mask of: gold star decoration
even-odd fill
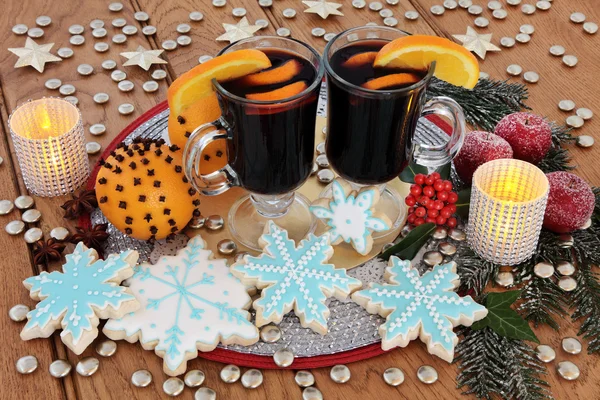
[[[222,25],[226,32],[220,36],[215,39],[218,41],[228,41],[231,43],[247,38],[252,37],[254,33],[261,29],[261,27],[257,25],[250,25],[246,17],[243,17],[237,24],[233,24],[223,23]]]
[[[470,25],[467,29],[466,35],[453,35],[454,38],[462,42],[463,46],[468,50],[473,52],[478,55],[481,59],[485,59],[486,53],[488,51],[501,51],[501,49],[491,43],[492,34],[478,34]]]
[[[9,48],[8,50],[19,57],[14,66],[16,68],[31,66],[41,73],[44,71],[45,63],[50,62],[57,62],[62,61],[62,59],[50,53],[50,49],[53,47],[54,43],[50,43],[41,45],[36,44],[34,40],[28,37],[26,40],[25,46],[21,48]]]
[[[146,50],[143,46],[138,46],[137,51],[119,53],[120,55],[128,59],[122,66],[131,66],[136,65],[147,71],[150,69],[151,65],[156,64],[167,64],[168,62],[158,57],[164,50]]]
[[[309,8],[303,11],[306,13],[314,13],[320,16],[325,19],[330,15],[335,15],[341,16],[345,15],[338,10],[343,5],[338,3],[329,2],[325,0],[318,0],[314,1],[306,0],[301,1]]]

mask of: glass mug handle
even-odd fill
[[[213,196],[223,193],[233,186],[239,186],[239,178],[228,163],[222,168],[209,174],[202,174],[200,171],[204,159],[202,155],[208,145],[218,140],[226,140],[229,133],[229,129],[221,118],[212,122],[204,124],[195,129],[189,137],[183,152],[182,161],[184,167],[184,171],[186,176],[195,189],[204,195]]]
[[[449,163],[459,152],[464,142],[466,131],[465,119],[463,111],[460,105],[455,101],[448,97],[434,97],[426,102],[423,110],[421,116],[425,116],[435,114],[448,118],[451,122],[452,128],[452,134],[449,141],[441,145],[434,145],[419,143],[415,144],[413,150],[413,155],[414,161],[421,165],[425,166],[432,170]]]

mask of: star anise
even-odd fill
[[[102,256],[102,243],[108,239],[109,235],[106,231],[108,224],[105,223],[96,225],[90,228],[86,228],[76,227],[76,232],[70,237],[69,241],[74,244],[82,242],[86,247],[95,249]]]
[[[60,260],[63,252],[66,246],[64,242],[59,242],[51,238],[46,241],[44,240],[39,240],[33,244],[33,257],[35,265],[41,264],[46,266],[52,261]]]
[[[95,190],[83,190],[78,195],[72,194],[72,200],[68,200],[61,206],[65,211],[64,218],[71,219],[75,219],[84,214],[88,214],[92,212],[98,206],[98,202],[96,196]]]

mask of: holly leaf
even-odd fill
[[[407,183],[414,183],[414,178],[416,174],[421,174],[428,175],[428,170],[426,166],[419,165],[414,162],[410,162],[402,171],[399,176],[400,180]]]
[[[451,163],[447,163],[440,167],[436,170],[440,175],[441,179],[446,180],[447,180],[450,178],[451,168]]]
[[[456,207],[456,214],[463,218],[468,217],[469,211],[471,192],[471,188],[467,188],[458,192],[458,199],[455,205]]]
[[[511,339],[528,340],[536,343],[540,343],[538,339],[530,327],[527,321],[522,318],[519,314],[510,307],[520,296],[520,290],[515,290],[506,292],[492,293],[488,293],[485,305],[488,310],[488,315],[483,319],[474,323],[470,328],[474,330],[479,330],[488,327],[498,334]]]
[[[394,255],[404,260],[412,260],[418,252],[425,244],[431,235],[436,230],[436,225],[433,223],[424,223],[410,231],[408,235],[401,240],[401,241],[384,252],[381,256],[384,260],[388,260],[390,256]]]

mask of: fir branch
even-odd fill
[[[571,143],[575,142],[576,138],[571,135],[572,128],[562,125],[555,123],[557,122],[549,122],[551,127],[553,146],[560,146],[564,144]]]
[[[469,124],[492,133],[496,125],[504,116],[525,109],[530,109],[523,103],[528,97],[528,91],[526,85],[518,83],[509,83],[508,80],[502,81],[486,79],[481,79],[473,89],[467,89],[455,86],[440,80],[434,78],[427,91],[427,96],[445,96],[454,99],[463,109],[466,120]]]
[[[562,125],[559,125],[554,122],[550,122],[552,133],[552,146],[542,161],[538,165],[539,168],[546,173],[558,171],[566,171],[574,169],[575,167],[569,164],[571,160],[568,151],[561,146],[572,143],[576,140],[570,133],[572,129]]]
[[[560,328],[557,318],[564,318],[567,314],[566,307],[567,305],[564,297],[564,293],[553,280],[545,278],[532,277],[522,290],[521,296],[522,302],[516,310],[528,321],[533,322],[535,327],[542,325],[547,325],[556,330]]]
[[[483,291],[489,281],[494,279],[498,273],[498,265],[484,260],[477,255],[474,251],[467,246],[460,246],[455,259],[458,265],[457,272],[460,278],[460,282],[459,292],[469,292],[473,291],[475,296],[479,296]]]
[[[455,349],[456,355],[454,362],[458,362],[459,374],[456,379],[458,387],[469,387],[462,394],[474,394],[477,398],[486,399],[492,399],[496,395],[504,399],[525,399],[532,400],[552,398],[547,382],[539,377],[546,373],[545,367],[537,358],[534,350],[521,340],[515,340],[502,337],[488,327],[476,331],[465,327],[461,332],[464,336]]]

